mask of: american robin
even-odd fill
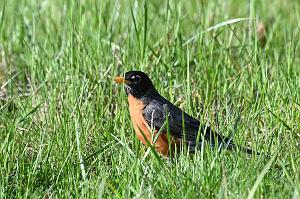
[[[158,93],[149,77],[144,73],[140,71],[130,71],[125,73],[125,77],[115,77],[114,81],[119,84],[124,84],[125,91],[128,96],[129,108],[131,118],[136,135],[144,145],[151,145],[160,153],[166,156],[168,156],[170,150],[178,149],[185,144],[188,147],[190,152],[194,152],[202,143],[206,139],[211,146],[223,146],[229,149],[235,148],[235,144],[230,139],[213,132],[209,126],[204,125],[200,125],[200,122],[183,111],[170,102]],[[243,148],[240,148],[249,153],[252,153],[251,149]],[[198,137],[198,132],[200,133]]]

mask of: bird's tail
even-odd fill
[[[223,148],[231,150],[240,150],[246,153],[251,154],[255,154],[260,155],[260,153],[253,150],[249,148],[243,147],[235,144],[232,139],[229,138],[213,132],[210,128],[206,128],[205,139],[210,142],[210,145],[214,147],[219,145],[219,149]]]
[[[235,144],[231,141],[229,144],[225,143],[220,143],[225,146],[223,146],[223,147],[230,150],[239,150],[249,154],[253,154],[260,155],[262,154],[249,148],[244,147],[240,146],[239,146]]]

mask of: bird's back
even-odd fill
[[[213,132],[209,126],[205,125],[201,125],[199,120],[196,119],[191,116],[173,104],[161,95],[157,95],[153,100],[155,105],[160,109],[166,109],[167,113],[169,114],[168,117],[169,128],[171,133],[178,138],[185,141],[189,146],[191,151],[195,150],[197,146],[201,145],[203,138],[208,142],[210,146],[222,145],[229,147],[234,145],[230,139]],[[162,125],[161,123],[157,125],[160,129]],[[159,116],[162,117],[163,113]],[[166,120],[166,117],[163,119]]]

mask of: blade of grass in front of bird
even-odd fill
[[[155,133],[155,128],[152,123],[151,126],[152,127],[154,128],[150,130],[152,131],[151,139],[153,140],[151,144],[150,142],[147,138],[145,134],[144,134],[142,130],[140,130],[141,133],[143,137],[147,143],[148,148],[149,147],[146,152],[143,158],[142,157],[142,162],[143,162],[149,153],[150,151],[151,150],[155,157],[161,165],[163,164],[159,156],[159,155],[155,149],[155,144],[158,138],[162,132],[163,129],[165,128],[166,122],[165,122],[158,132]],[[152,116],[154,114],[153,112]]]

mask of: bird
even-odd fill
[[[144,145],[152,147],[160,154],[164,156],[168,156],[173,152],[185,146],[188,147],[189,152],[193,153],[203,145],[206,141],[211,147],[217,146],[221,148],[233,149],[237,147],[234,143],[231,138],[226,137],[214,132],[209,125],[201,125],[199,120],[194,118],[173,104],[168,100],[159,94],[149,76],[145,73],[141,71],[127,71],[124,76],[115,77],[114,80],[117,84],[123,84],[128,100],[130,117],[136,134],[138,138]],[[242,150],[248,153],[253,153],[252,149],[241,147]]]

